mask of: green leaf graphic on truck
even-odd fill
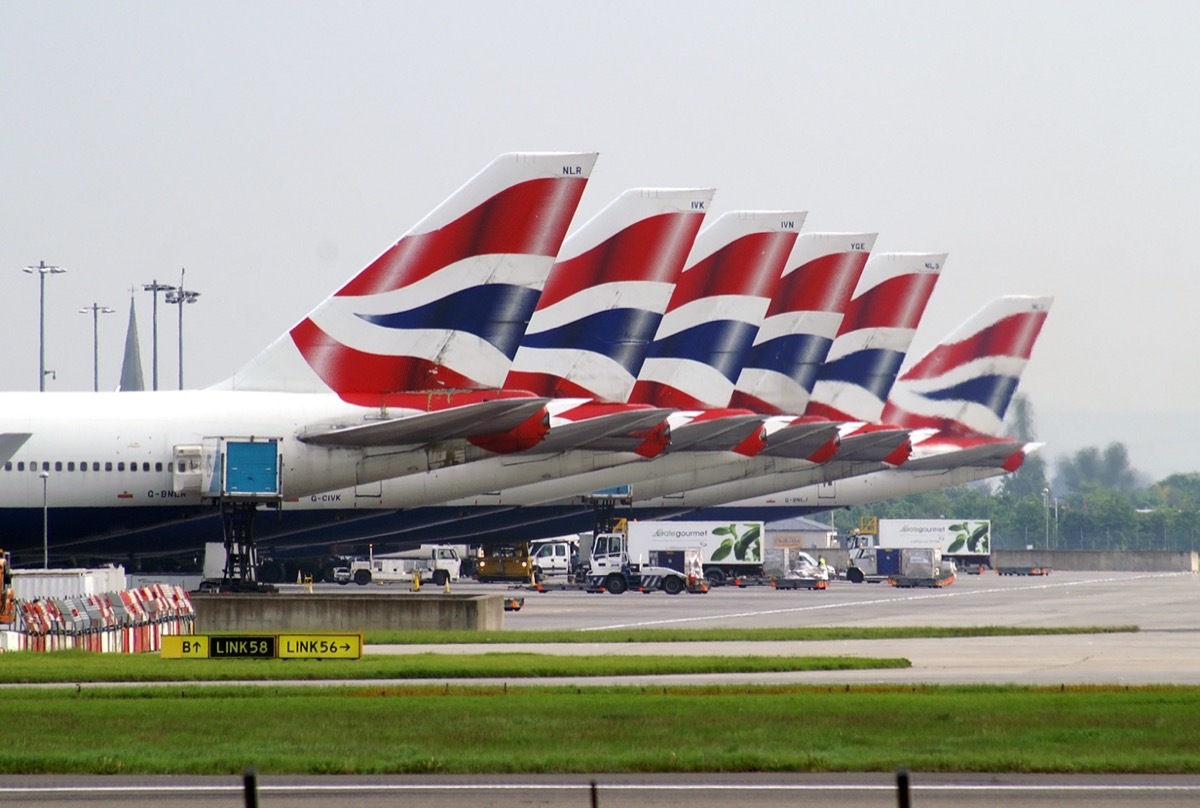
[[[738,527],[735,523],[726,526],[717,527],[712,530],[713,536],[725,536],[719,546],[712,554],[712,561],[723,561],[732,554],[737,561],[755,562],[761,560],[761,529],[759,525],[755,524],[748,525],[743,533],[739,534]]]
[[[963,522],[950,525],[948,529],[956,534],[946,552],[951,554],[961,552],[965,548],[967,552],[986,555],[990,553],[989,521],[978,523]]]

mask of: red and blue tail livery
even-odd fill
[[[886,400],[913,339],[918,324],[944,264],[947,255],[924,253],[872,254],[865,267],[854,297],[848,306],[840,328],[816,383],[805,414],[840,421],[879,422]]]
[[[911,428],[932,428],[951,435],[998,435],[1007,409],[1053,302],[1049,296],[1003,296],[987,304],[904,373],[895,384],[883,413],[883,420]]]
[[[626,402],[715,191],[711,189],[664,189],[642,188],[626,191],[581,228],[567,237],[527,328],[505,385],[547,396],[587,398],[611,402]]]
[[[577,207],[596,158],[595,153],[513,153],[500,156],[231,379],[233,389],[332,392],[361,402],[373,396],[426,390],[500,388]]]
[[[698,236],[687,266],[680,277],[633,390],[630,401],[687,409],[710,409],[728,406],[739,374],[775,291],[806,214],[788,211],[743,211],[726,213]]]
[[[738,379],[731,405],[766,414],[804,414],[821,368],[826,359],[876,238],[874,233],[802,233],[798,239]]]

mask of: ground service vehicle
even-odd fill
[[[532,574],[530,559],[530,546],[528,542],[519,542],[514,544],[496,545],[483,545],[483,555],[476,561],[477,579],[481,582],[508,581],[518,581],[529,582]]]
[[[683,571],[653,562],[659,561],[657,553],[649,562],[632,561],[628,549],[628,539],[624,533],[604,533],[595,536],[587,577],[587,592],[605,591],[618,595],[630,590],[647,592],[660,590],[673,595],[686,591],[694,593],[707,592],[707,587],[700,561],[700,553],[694,548],[690,548],[662,551],[666,553],[677,553],[682,559]]]
[[[848,564],[845,578],[852,583],[875,582],[890,580],[905,586],[930,586],[943,585],[952,581],[955,573],[954,561],[942,558],[941,551],[936,547],[917,547],[887,548],[875,546],[873,534],[851,534],[847,541]]]
[[[823,562],[823,557],[819,559],[804,551],[790,547],[767,548],[765,552],[763,571],[765,578],[774,580],[796,578],[809,578],[827,581],[836,575],[836,570]]]
[[[764,523],[757,522],[629,521],[625,527],[628,536],[629,556],[635,561],[650,559],[652,553],[668,550],[680,550],[691,547],[700,551],[704,574],[712,583],[719,584],[736,577],[763,575],[764,547]]]
[[[8,553],[0,550],[0,624],[6,624],[14,622],[16,614],[16,607],[15,596],[12,585],[11,561]]]
[[[420,549],[382,556],[374,556],[373,552],[367,560],[356,560],[349,563],[349,576],[356,584],[365,585],[372,582],[381,583],[412,582],[416,576],[440,586],[460,579],[461,561],[456,550],[450,547],[428,546]]]
[[[579,543],[577,537],[541,540],[532,542],[529,557],[536,576],[540,579],[545,576],[574,574],[580,566]]]
[[[990,565],[990,520],[952,519],[878,519],[875,533],[878,537],[878,545],[884,547],[939,547],[944,559],[952,559],[958,567]]]

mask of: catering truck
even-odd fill
[[[854,532],[846,542],[847,563],[846,578],[850,583],[877,582],[887,581],[894,585],[907,587],[918,586],[941,587],[953,582],[956,569],[953,561],[943,557],[938,547],[886,547],[874,545],[874,535]]]
[[[601,533],[594,537],[586,579],[586,591],[591,592],[606,592],[619,595],[627,591],[651,592],[660,590],[673,596],[685,591],[691,593],[703,593],[708,591],[700,562],[700,552],[694,548],[657,550],[640,558],[629,552],[628,536],[623,532]]]
[[[630,559],[648,561],[652,553],[690,548],[699,549],[705,577],[714,584],[721,584],[732,578],[763,575],[765,525],[761,522],[628,521],[626,527]]]
[[[894,549],[915,547],[940,549],[943,559],[953,560],[958,568],[976,568],[990,565],[990,521],[985,519],[877,519],[877,529],[859,532],[874,533],[877,537],[877,546]],[[870,521],[865,521],[864,525],[870,528]]]

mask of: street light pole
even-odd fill
[[[162,291],[168,294],[175,290],[174,286],[167,284],[160,284],[155,280],[148,284],[143,284],[143,290],[152,292],[152,390],[158,390],[158,362],[157,339],[157,304],[158,292]]]
[[[49,475],[49,471],[42,471],[39,475],[42,481],[43,487],[43,549],[44,553],[43,568],[48,570],[48,505],[47,486]]]
[[[48,265],[42,259],[37,266],[26,266],[21,270],[28,274],[38,273],[40,290],[39,295],[39,392],[45,392],[45,376],[54,372],[45,370],[45,290],[45,279],[48,274],[61,274],[67,272],[63,267]]]
[[[94,375],[94,392],[98,392],[98,314],[104,314],[115,313],[115,309],[100,305],[94,302],[90,305],[79,309],[79,313],[85,313],[91,312],[93,316],[93,353]]]
[[[178,355],[179,389],[183,390],[183,314],[184,304],[195,303],[200,295],[200,292],[186,290],[184,284],[184,277],[185,269],[181,269],[181,281],[179,287],[167,292],[164,299],[166,303],[178,305],[179,309],[178,320]]]
[[[1044,548],[1049,551],[1050,524],[1049,513],[1049,500],[1050,492],[1049,488],[1044,488],[1042,492],[1045,518],[1045,541]]]

